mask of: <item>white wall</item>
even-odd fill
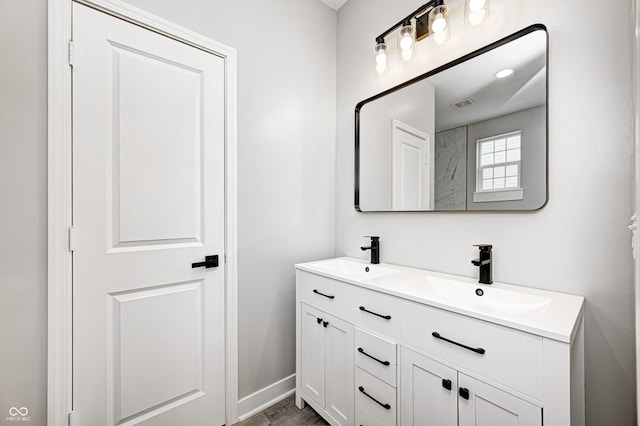
[[[447,2],[453,8],[452,37],[445,46],[436,49],[421,41],[417,59],[403,66],[391,62],[389,73],[377,79],[373,70],[372,55],[375,36],[422,4],[423,0],[350,0],[338,13],[338,72],[336,212],[336,254],[365,258],[359,248],[365,241],[362,235],[381,235],[382,261],[471,276],[478,274],[469,261],[477,255],[474,243],[493,243],[495,256],[494,279],[500,281],[584,295],[586,299],[586,356],[587,416],[589,426],[635,424],[633,287],[629,232],[626,227],[631,213],[632,148],[631,79],[631,0],[609,1],[603,14],[602,3],[594,0],[493,0],[491,18],[479,28],[465,27],[462,22],[461,0]],[[458,214],[436,213],[401,214],[357,213],[353,207],[353,145],[354,107],[359,101],[536,22],[544,23],[550,31],[549,106],[550,192],[548,205],[536,213],[470,213]]]
[[[46,338],[47,322],[46,275],[47,271],[46,248],[47,241],[46,210],[47,205],[46,92],[47,67],[46,56],[46,0],[1,0],[0,5],[0,54],[2,58],[0,69],[0,425],[11,424],[6,420],[11,406],[28,408],[32,425],[44,425],[46,421]]]

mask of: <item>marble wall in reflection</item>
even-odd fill
[[[435,210],[466,210],[466,179],[467,126],[460,127],[435,133]]]

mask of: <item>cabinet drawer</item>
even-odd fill
[[[385,426],[385,423],[384,423],[373,415],[361,407],[356,408],[356,413],[355,422],[356,426]]]
[[[432,355],[472,372],[541,400],[543,396],[543,349],[542,338],[447,311],[403,300],[401,307],[401,323],[400,332],[402,341]],[[470,349],[484,350],[482,354]],[[433,333],[437,333],[440,338],[434,337]]]
[[[353,306],[356,325],[376,332],[376,333],[393,338],[397,338],[397,334],[399,319],[397,305],[398,299],[392,296],[374,291],[358,287],[353,287]]]
[[[396,389],[365,371],[356,366],[355,380],[356,406],[356,411],[361,409],[366,411],[371,414],[383,424],[387,426],[396,426]]]
[[[360,367],[392,386],[396,388],[396,344],[380,337],[360,329],[356,328],[355,333],[355,354],[356,366]]]
[[[296,270],[296,280],[300,294],[301,301],[350,322],[353,322],[353,286],[345,283],[328,278],[303,271]]]

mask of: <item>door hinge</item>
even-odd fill
[[[75,426],[75,416],[73,411],[72,411],[68,413],[68,426]]]
[[[68,228],[68,247],[70,252],[74,251],[76,247],[77,237],[77,233],[76,229],[72,226]]]
[[[630,219],[631,223],[628,227],[632,234],[631,243],[631,247],[632,257],[635,261],[637,258],[637,249],[638,249],[636,240],[638,228],[638,216],[637,214],[633,214],[633,215]]]
[[[73,67],[75,62],[75,45],[73,40],[69,40],[68,45],[68,62],[71,67]]]

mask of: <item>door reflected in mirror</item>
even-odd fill
[[[547,199],[547,53],[548,37],[544,25],[533,25],[491,45],[359,103],[356,108],[356,159],[355,206],[358,211],[426,211],[535,210],[545,206]]]

